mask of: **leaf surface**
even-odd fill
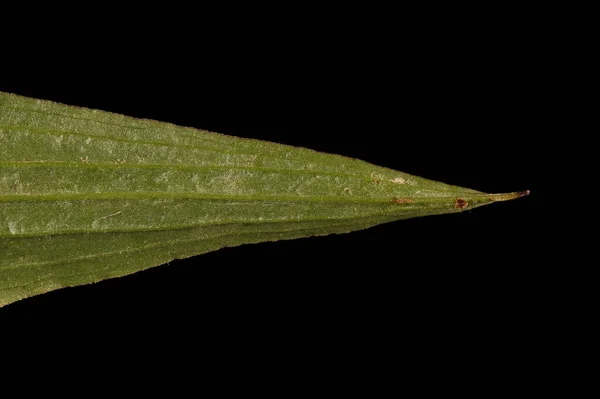
[[[462,211],[497,201],[520,197],[528,192],[491,195],[410,175],[354,159],[268,142],[240,138],[148,120],[142,120],[101,111],[68,106],[0,92],[0,306],[31,296],[64,287],[91,283],[132,273],[176,259],[185,258],[230,246],[353,231],[401,219]]]

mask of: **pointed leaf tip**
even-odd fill
[[[526,190],[522,191],[510,193],[500,194],[494,194],[490,195],[490,199],[495,202],[503,201],[507,201],[516,199],[530,195],[531,191],[529,190]]]

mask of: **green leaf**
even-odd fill
[[[457,212],[491,203],[521,197],[529,192],[493,195],[432,181],[345,157],[261,141],[237,138],[205,131],[17,96],[0,92],[0,306],[31,296],[64,287],[91,283],[132,273],[176,259],[185,258],[230,246],[352,231],[406,218]]]

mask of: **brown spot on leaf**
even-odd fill
[[[396,204],[400,204],[413,203],[414,201],[410,199],[404,198],[394,198],[393,197],[392,202]]]
[[[459,209],[463,209],[467,207],[468,206],[468,202],[466,200],[462,198],[458,198],[455,202],[455,207]]]

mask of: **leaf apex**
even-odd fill
[[[516,199],[530,195],[531,191],[529,190],[525,190],[523,191],[515,192],[511,193],[499,194],[494,194],[490,195],[490,199],[494,202],[507,201]]]

